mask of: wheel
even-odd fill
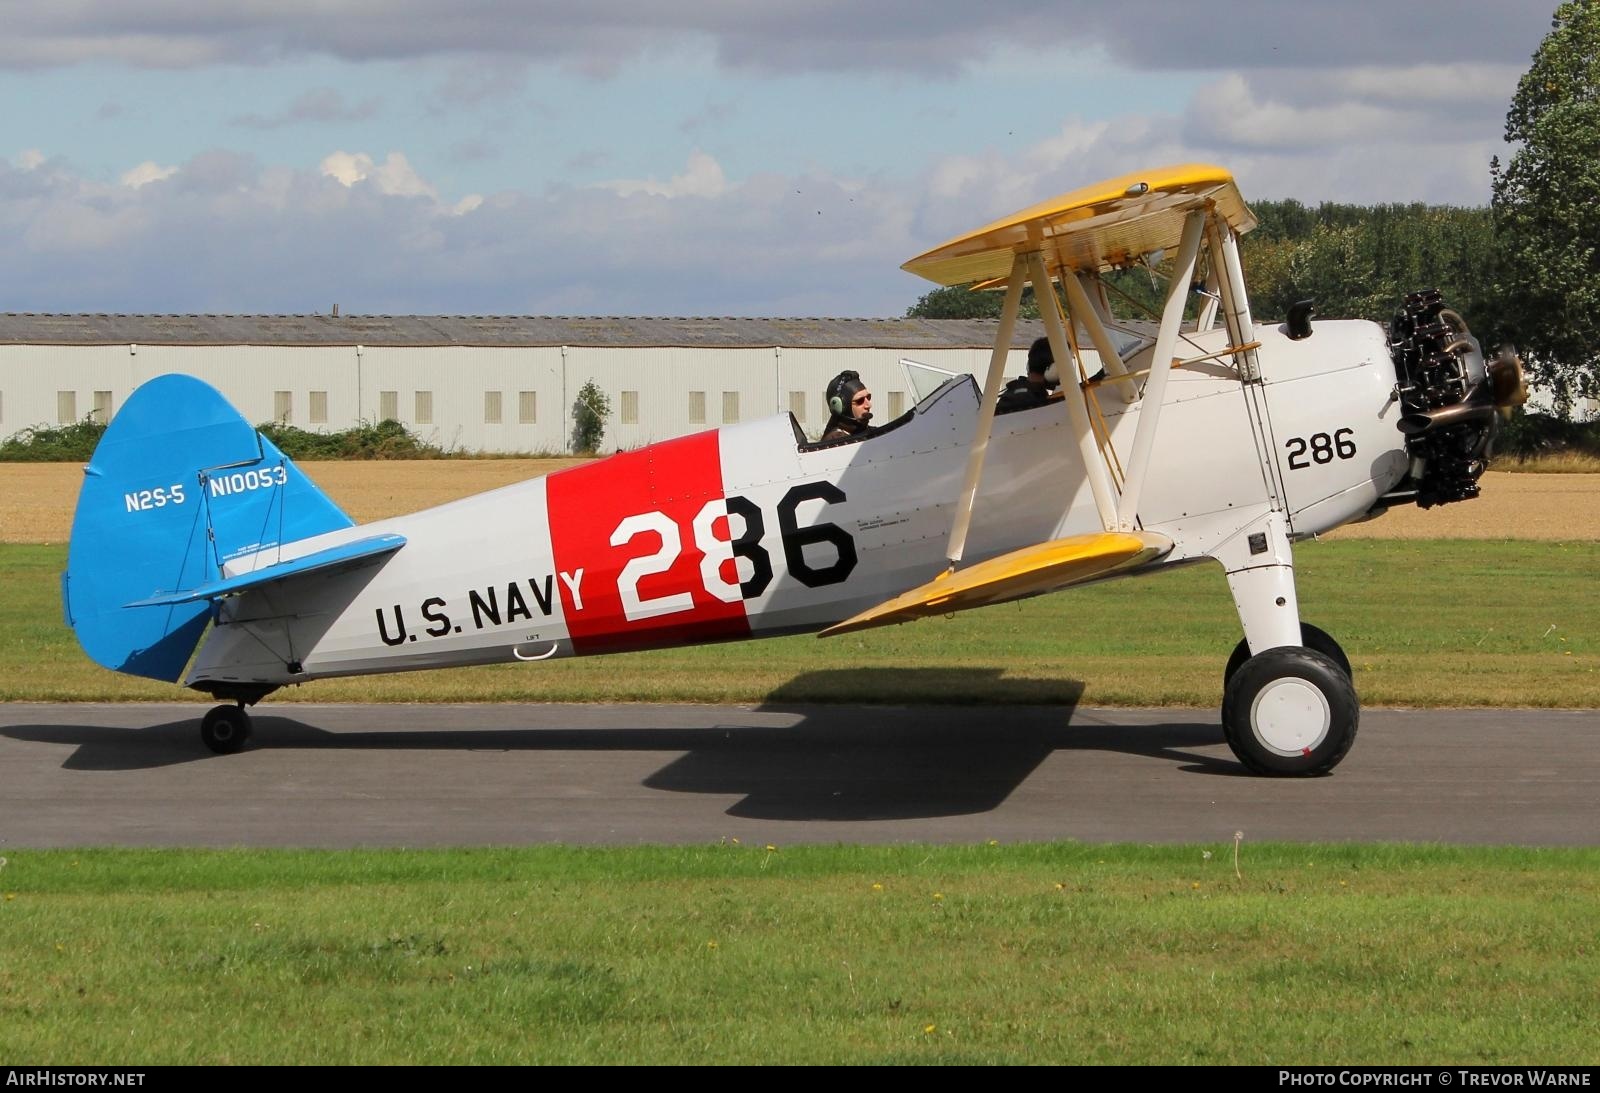
[[[249,716],[241,706],[223,705],[212,708],[203,718],[200,729],[202,741],[213,752],[219,754],[231,754],[240,751],[252,733]]]
[[[1306,647],[1273,648],[1245,661],[1226,686],[1221,718],[1227,742],[1238,759],[1254,773],[1284,776],[1303,776],[1327,773],[1341,761],[1354,742],[1359,722],[1359,703],[1351,680],[1334,660],[1322,652]]]
[[[1301,622],[1302,645],[1325,655],[1341,668],[1346,676],[1353,679],[1353,673],[1349,660],[1339,643],[1323,630],[1311,624]],[[1225,668],[1224,681],[1225,687],[1237,671],[1250,657],[1247,640],[1241,639],[1232,652]]]

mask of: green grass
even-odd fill
[[[1240,631],[1221,570],[1201,565],[937,619],[826,640],[809,636],[593,658],[316,682],[276,693],[270,701],[579,701],[1083,703],[1113,705],[1213,705],[1221,701],[1221,669]],[[1296,551],[1302,616],[1336,635],[1353,661],[1362,701],[1372,705],[1600,707],[1600,613],[1593,609],[1600,576],[1600,542],[1363,541],[1302,544]],[[178,687],[118,675],[92,665],[62,621],[57,584],[66,551],[61,546],[0,546],[0,700],[168,700],[188,694]]]
[[[0,1062],[7,1063],[941,1063],[1600,1063],[1593,985],[1600,977],[1600,851],[1243,844],[1238,878],[1232,848],[1101,846],[568,848],[411,852],[21,851],[0,872]]]

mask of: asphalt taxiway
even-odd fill
[[[1354,750],[1331,775],[1306,780],[1247,776],[1224,745],[1215,710],[1045,707],[952,707],[593,705],[265,705],[254,712],[255,737],[241,754],[214,756],[198,740],[199,704],[18,704],[0,705],[0,850],[60,846],[388,846],[701,843],[736,837],[748,843],[1040,840],[1229,843],[1237,830],[1251,840],[1418,841],[1475,844],[1600,845],[1600,712],[1536,710],[1365,710]]]

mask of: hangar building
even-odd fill
[[[2,314],[0,318],[0,440],[29,427],[109,418],[140,382],[171,371],[192,374],[216,386],[251,422],[279,421],[314,431],[338,431],[365,421],[396,419],[425,441],[463,451],[561,453],[571,448],[574,399],[591,379],[610,397],[603,450],[626,449],[718,425],[791,412],[809,436],[819,435],[828,417],[822,392],[829,379],[845,368],[857,371],[874,393],[877,420],[891,420],[916,402],[902,360],[984,376],[997,327],[995,320],[684,318],[455,316]],[[1018,322],[1007,375],[1024,372],[1026,347],[1044,332],[1039,322]]]

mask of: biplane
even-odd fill
[[[1389,329],[1368,321],[1311,321],[1307,307],[1272,325],[1252,318],[1237,241],[1257,224],[1228,171],[1188,164],[1128,175],[1060,195],[916,256],[903,268],[936,282],[1005,293],[986,381],[914,367],[915,407],[864,435],[815,444],[788,414],[688,435],[417,513],[358,527],[207,384],[180,374],[140,386],[110,425],[85,472],[62,587],[67,616],[87,654],[109,669],[184,684],[222,701],[201,720],[202,741],[216,753],[236,752],[252,734],[247,709],[279,688],[329,677],[551,658],[809,632],[825,636],[953,612],[1211,558],[1227,577],[1244,634],[1225,667],[1221,727],[1238,760],[1255,773],[1302,776],[1332,770],[1353,744],[1360,713],[1349,661],[1334,638],[1299,617],[1292,543],[1394,505],[1456,502],[1476,495],[1500,412],[1522,397],[1520,365],[1508,351],[1488,362],[1464,321],[1431,291],[1409,295]],[[1058,390],[1024,405],[1002,403],[1020,301],[1031,284],[1053,355]],[[1112,303],[1113,272],[1142,267],[1164,274],[1166,287],[1152,319],[1120,318]]]

